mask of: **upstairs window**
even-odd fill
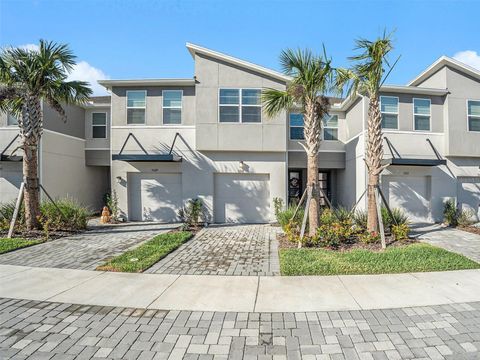
[[[261,89],[219,89],[219,122],[230,123],[236,123],[240,122],[245,123],[261,123]]]
[[[398,97],[382,96],[380,98],[380,104],[382,120],[382,129],[398,129],[398,101],[399,103]]]
[[[104,111],[103,113],[92,113],[92,138],[102,138],[102,139],[106,138],[107,130],[107,115]]]
[[[304,124],[303,115],[299,113],[290,113],[289,118],[290,139],[293,140],[304,140]]]
[[[322,119],[323,125],[323,139],[326,140],[338,140],[338,115],[324,115],[326,116]]]
[[[135,90],[133,91],[127,91],[127,124],[145,124],[146,106],[146,90]]]
[[[13,114],[9,113],[7,115],[7,126],[18,126],[18,119]]]
[[[467,104],[468,124],[468,130],[471,131],[480,132],[480,101],[478,101],[468,100]]]
[[[182,108],[182,104],[183,90],[165,90],[162,92],[163,100],[163,124],[181,124]]]
[[[431,110],[431,99],[424,99],[414,98],[413,101],[414,126],[414,130],[419,131],[430,131],[431,127],[430,128]]]

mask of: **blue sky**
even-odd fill
[[[35,44],[40,38],[69,43],[81,63],[72,76],[91,81],[99,77],[127,78],[188,77],[193,76],[193,61],[184,44],[188,41],[278,70],[278,55],[281,49],[289,47],[308,47],[320,53],[323,43],[336,66],[348,66],[347,57],[353,54],[354,39],[360,37],[374,39],[386,29],[396,29],[394,56],[403,55],[387,83],[405,84],[441,55],[456,56],[461,60],[480,69],[480,40],[478,29],[478,15],[480,11],[480,2],[472,1],[278,1],[243,0],[203,1],[157,1],[27,0],[0,0],[0,46]]]

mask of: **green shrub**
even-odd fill
[[[356,210],[354,214],[353,218],[355,225],[359,227],[360,229],[364,229],[364,231],[367,227],[367,221],[368,215],[366,210]]]
[[[408,239],[409,229],[408,225],[406,224],[401,224],[397,225],[392,225],[392,230],[391,228],[392,234],[395,240],[399,241],[403,240]]]
[[[335,216],[337,220],[341,222],[348,221],[352,221],[353,219],[353,215],[351,212],[351,211],[344,207],[339,207],[333,210]]]
[[[281,226],[284,231],[285,231],[285,227],[292,221],[292,225],[291,223],[290,226],[292,228],[298,227],[299,229],[302,223],[305,211],[303,207],[299,208],[293,219],[292,218],[295,212],[296,206],[294,205],[289,205],[286,209],[278,212],[277,216],[277,220],[278,222]]]
[[[336,222],[338,222],[338,220],[332,210],[328,208],[325,208],[321,211],[319,221],[321,225],[332,224]]]
[[[206,217],[204,205],[201,199],[196,198],[194,199],[190,199],[183,208],[179,210],[179,216],[181,220],[184,224],[186,228],[193,226],[197,226],[200,224],[201,220],[206,221]]]
[[[282,211],[284,210],[284,202],[282,198],[276,197],[273,199],[274,212],[278,222],[278,214]]]
[[[444,207],[443,211],[444,219],[444,223],[449,226],[457,226],[458,222],[456,204],[455,206],[455,201],[452,199],[448,199],[448,200],[444,202]]]
[[[120,220],[118,214],[119,216],[118,198],[117,194],[115,190],[113,190],[111,194],[106,194],[105,199],[105,203],[109,210],[110,210],[111,216],[111,220],[116,221]]]
[[[381,238],[379,233],[377,232],[370,232],[366,231],[364,232],[359,234],[358,236],[358,240],[363,243],[366,244],[378,243],[379,242]]]
[[[474,220],[475,216],[474,211],[469,209],[467,210],[460,210],[457,215],[457,221],[458,225],[463,226],[468,226],[475,222]]]
[[[328,223],[324,223],[319,226],[317,230],[316,235],[313,239],[308,239],[309,244],[314,246],[319,245],[327,247],[336,247],[340,244],[346,241],[351,237],[353,233],[352,222],[347,220],[347,221]]]
[[[61,212],[57,208],[54,204],[48,201],[41,202],[40,211],[41,215],[39,220],[41,227],[46,233],[47,237],[49,232],[62,230],[67,231],[77,231],[86,229],[88,218],[92,214],[89,210],[72,199],[60,199],[55,201],[56,206],[57,205]],[[12,218],[15,206],[14,202],[0,204],[0,230],[7,231]],[[16,223],[15,231],[20,232],[24,231],[25,227],[25,213],[22,203]]]

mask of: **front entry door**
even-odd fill
[[[299,202],[302,195],[302,174],[301,170],[290,170],[289,172],[288,191],[288,199],[289,203],[297,203]]]

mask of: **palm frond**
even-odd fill
[[[267,88],[262,91],[262,102],[264,106],[264,110],[266,114],[270,117],[275,117],[280,111],[291,109],[294,104],[294,98],[286,91],[271,88]]]

